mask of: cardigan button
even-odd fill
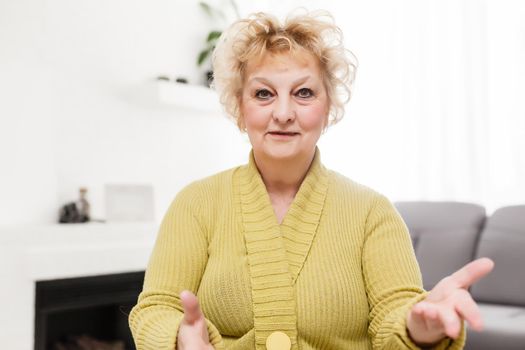
[[[289,350],[291,347],[291,341],[289,337],[289,336],[282,332],[278,331],[276,331],[269,335],[266,341],[266,346],[267,350]]]

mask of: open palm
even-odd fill
[[[458,337],[462,328],[463,320],[467,321],[472,329],[480,331],[483,327],[483,321],[478,307],[468,291],[469,287],[492,271],[494,265],[493,261],[487,258],[480,258],[470,263],[443,279],[432,289],[424,300],[414,305],[407,315],[407,328],[412,339],[420,345],[436,343],[447,336],[454,339]]]

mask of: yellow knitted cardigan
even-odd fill
[[[385,197],[324,167],[317,150],[311,166],[295,198],[281,224],[277,222],[269,197],[251,154],[249,164],[231,169],[191,184],[178,194],[165,215],[146,273],[143,290],[128,319],[137,349],[175,349],[177,331],[183,315],[179,295],[184,288],[193,291],[198,297],[207,320],[211,343],[218,349],[265,349],[266,338],[274,331],[282,331],[290,337],[293,349],[419,349],[407,335],[405,319],[409,307],[424,297],[420,274],[406,226],[392,205]],[[457,341],[443,340],[435,349],[461,349],[465,339],[465,330]]]

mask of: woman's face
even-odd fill
[[[312,156],[317,142],[328,120],[329,104],[327,93],[322,80],[320,68],[316,59],[311,54],[302,54],[294,55],[286,53],[274,55],[268,54],[259,62],[247,65],[240,104],[241,116],[241,125],[245,127],[256,155],[277,160]]]

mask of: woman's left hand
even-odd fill
[[[414,305],[407,315],[407,328],[410,336],[415,343],[421,346],[435,344],[447,336],[454,339],[458,337],[462,328],[463,320],[466,320],[472,329],[480,331],[483,327],[483,321],[478,307],[468,291],[469,287],[491,271],[494,265],[493,261],[487,258],[480,258],[470,263],[443,279],[432,289],[424,300]]]

